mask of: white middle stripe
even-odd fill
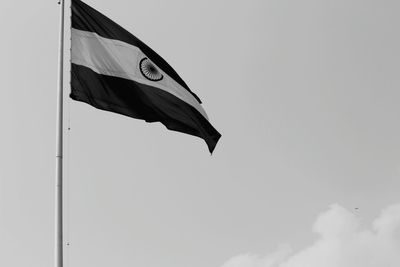
[[[75,64],[87,67],[99,74],[118,77],[131,80],[163,90],[182,100],[196,109],[207,119],[208,118],[204,110],[198,101],[193,96],[190,92],[189,92],[157,66],[158,69],[164,77],[161,81],[151,81],[143,77],[139,69],[139,61],[147,56],[137,47],[121,41],[105,38],[100,36],[96,33],[78,30],[71,28],[71,35],[72,42],[71,47],[71,62]]]

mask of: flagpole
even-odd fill
[[[55,198],[56,203],[55,206],[55,267],[63,267],[63,167],[62,169],[63,161],[63,78],[64,46],[64,0],[59,0],[60,8],[60,28],[59,39],[58,70],[58,79],[57,102],[56,149],[56,179],[55,183],[56,187]]]

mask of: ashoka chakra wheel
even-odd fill
[[[140,60],[139,68],[143,76],[149,80],[154,81],[159,81],[163,79],[163,76],[156,66],[147,58],[146,57]]]

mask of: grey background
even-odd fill
[[[368,222],[385,206],[399,202],[400,173],[399,76],[399,2],[387,0],[315,0],[187,1],[179,0],[159,1],[87,0],[86,2],[111,18],[141,39],[166,59],[201,98],[212,123],[224,135],[211,157],[203,141],[195,137],[168,131],[161,124],[151,124],[95,109],[87,105],[66,98],[66,138],[65,142],[66,216],[66,267],[105,266],[191,267],[220,266],[231,257],[244,252],[267,253],[283,243],[289,243],[299,249],[314,240],[309,228],[317,215],[334,202],[346,207]],[[58,22],[58,6],[55,1],[5,1],[0,2],[0,59],[1,96],[0,101],[0,266],[20,266],[47,267],[53,264],[55,128]],[[66,76],[70,67],[66,64]]]

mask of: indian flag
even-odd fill
[[[162,122],[168,129],[200,137],[205,140],[211,153],[214,149],[221,135],[211,124],[198,96],[190,90],[186,84],[169,64],[155,52],[132,34],[102,14],[79,0],[72,0],[71,59],[71,92],[70,97],[75,100],[84,102],[96,108],[117,113],[148,122]]]

